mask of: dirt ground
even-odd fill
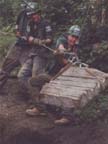
[[[9,81],[5,88],[2,91],[0,95],[0,144],[108,144],[108,112],[106,111],[101,117],[88,122],[88,121],[84,120],[82,121],[78,120],[78,122],[65,126],[55,126],[53,123],[55,119],[56,118],[54,114],[48,112],[48,115],[44,117],[40,116],[41,117],[28,117],[25,113],[26,108],[30,107],[29,106],[28,98],[26,94],[21,95],[19,92],[19,88],[17,85],[17,81],[11,82],[13,81]]]

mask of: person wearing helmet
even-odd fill
[[[56,48],[57,54],[55,53],[56,54],[55,59],[55,64],[53,68],[52,68],[50,73],[53,75],[54,75],[59,72],[61,68],[62,68],[68,63],[67,58],[67,56],[64,56],[65,51],[66,52],[70,53],[68,52],[72,52],[76,54],[77,55],[78,48],[79,44],[80,32],[80,27],[78,25],[75,25],[71,26],[67,32],[67,33],[62,34],[60,37],[59,36],[56,42]]]
[[[38,74],[43,73],[44,73],[45,69],[46,64],[47,66],[49,51],[46,49],[45,49],[43,45],[51,45],[52,41],[52,29],[50,25],[46,20],[41,17],[41,11],[39,5],[37,3],[33,2],[34,3],[29,3],[28,8],[32,8],[32,10],[28,10],[30,11],[26,14],[30,17],[29,28],[29,33],[27,38],[26,39],[31,46],[32,44],[32,48],[30,54],[29,52],[29,57],[22,67],[21,68],[19,72],[18,77],[22,79],[24,78],[28,79],[28,77],[32,77],[30,79],[31,82],[32,80],[32,79],[36,78]],[[34,5],[31,5],[32,4]]]
[[[71,26],[66,34],[64,34],[57,39],[56,47],[57,49],[58,54],[56,60],[56,64],[54,68],[52,69],[55,70],[56,68],[56,73],[62,69],[60,68],[63,68],[68,62],[67,63],[67,59],[68,58],[64,57],[63,53],[66,52],[74,52],[77,56],[78,42],[79,44],[80,32],[80,27],[78,25],[75,25]],[[64,111],[63,110],[60,114],[60,116],[61,118],[54,121],[55,124],[58,125],[62,125],[69,124],[71,120],[72,116],[70,116],[70,113],[72,113],[67,110]]]
[[[29,77],[27,76],[36,76],[38,72],[43,71],[41,72],[45,71],[43,70],[48,60],[48,53],[41,45],[43,44],[50,45],[52,41],[52,29],[50,25],[46,20],[42,18],[41,14],[41,10],[39,4],[36,2],[25,3],[25,9],[19,13],[16,24],[16,32],[17,40],[15,44],[9,51],[2,65],[0,73],[0,87],[3,87],[6,82],[8,79],[8,77],[13,69],[21,64],[22,66],[18,75],[19,79],[25,79]],[[33,69],[33,74],[31,74],[32,72]],[[31,67],[32,64],[32,69]]]
[[[56,46],[59,52],[62,53],[66,51],[73,52],[77,53],[77,47],[76,46],[78,43],[80,35],[80,27],[78,25],[74,25],[70,27],[67,33],[68,34],[65,34],[61,36],[58,38]]]
[[[30,9],[27,13],[28,16],[30,20],[28,24],[28,36],[26,37],[25,38],[27,42],[28,42],[30,46],[32,46],[31,50],[29,53],[28,59],[25,61],[20,70],[18,74],[18,76],[20,83],[21,83],[27,87],[28,87],[29,83],[33,88],[33,83],[34,81],[37,82],[37,87],[39,87],[39,89],[44,82],[44,81],[48,80],[46,71],[48,63],[49,63],[50,59],[50,52],[49,50],[44,48],[44,45],[51,46],[52,42],[52,30],[51,26],[48,21],[45,20],[41,15],[41,11],[39,5],[36,3],[31,3],[36,5],[32,5],[29,2],[28,9]],[[31,115],[39,115],[40,113],[36,107],[32,108],[34,109],[28,109],[26,110],[26,114]]]

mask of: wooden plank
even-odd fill
[[[51,89],[56,89],[62,91],[69,91],[67,92],[76,91],[77,92],[78,91],[91,90],[96,88],[99,89],[101,88],[101,85],[99,83],[94,85],[93,87],[88,87],[90,88],[86,87],[75,86],[67,85],[59,84],[55,83],[57,84],[51,83],[49,84],[45,84],[44,87],[45,91],[46,89],[50,89],[48,90],[51,91]]]
[[[65,76],[63,75],[68,76],[66,75],[70,76],[70,75],[74,77],[79,77],[80,76],[81,77],[94,79],[96,77],[92,75],[86,71],[84,67],[81,68],[77,67],[71,67],[61,75]]]
[[[86,83],[93,83],[97,81],[97,83],[100,83],[102,87],[102,89],[106,89],[105,88],[108,84],[108,79],[106,78],[107,79],[103,78],[99,79],[95,78],[94,79],[84,78],[77,77],[65,76],[61,76],[57,78],[56,81],[62,81],[60,82],[64,81],[64,83],[67,81],[76,81],[77,82],[82,81],[83,84],[83,82]]]
[[[39,94],[49,95],[53,95],[55,98],[55,96],[58,97],[63,97],[61,98],[66,97],[71,99],[78,100],[79,99],[81,94],[85,94],[82,92],[80,94],[76,93],[73,93],[66,95],[67,94],[57,93],[57,90],[56,92],[52,91],[46,91],[48,90],[44,91],[40,91],[42,92]]]
[[[95,81],[99,82],[98,81],[96,78],[92,79],[88,78],[83,78],[79,76],[79,77],[65,76],[59,76],[56,80],[60,81],[65,81],[63,82],[68,81],[74,81],[78,82],[81,81],[85,83],[94,83]],[[55,80],[54,80],[54,81],[55,81]]]
[[[66,82],[62,81],[54,80],[55,81],[51,81],[50,84],[54,84],[58,86],[58,85],[65,86],[71,86],[72,87],[73,86],[80,87],[93,88],[101,84],[98,83],[100,82],[95,81],[92,83],[88,83],[90,82],[86,83],[81,81],[64,81]]]
[[[53,98],[53,97],[64,98],[69,98],[75,100],[79,100],[81,96],[82,93],[81,92],[78,96],[78,94],[74,95],[58,95],[57,93],[49,92],[48,93],[46,92],[47,93],[43,95],[50,95],[51,96],[52,94],[52,100]]]
[[[85,91],[81,91],[75,92],[77,91],[71,91],[71,93],[67,92],[66,90],[64,91],[60,91],[56,89],[51,89],[49,92],[49,89],[42,89],[40,93],[40,94],[51,95],[59,97],[68,97],[76,99],[78,99],[82,93],[86,93]]]
[[[70,94],[70,95],[75,94],[85,93],[85,90],[89,90],[86,88],[80,88],[76,87],[72,88],[68,87],[60,87],[58,86],[57,88],[55,84],[55,86],[51,85],[44,85],[43,89],[42,90],[44,94],[46,91],[49,92],[57,93],[59,95],[63,95],[64,96]]]
[[[56,89],[63,92],[64,91],[68,93],[74,91],[76,92],[79,91],[91,90],[100,89],[101,86],[97,85],[99,86],[95,85],[95,86],[90,88],[84,87],[71,86],[70,84],[70,86],[68,85],[54,84],[50,83],[50,85],[46,84],[44,87],[44,89],[49,89],[50,92],[52,89]]]
[[[83,67],[82,68],[76,67],[71,67],[61,75],[68,76],[79,77],[80,76],[81,77],[94,79],[95,78],[100,79],[100,80],[104,78],[108,78],[108,74],[107,74],[96,69]]]
[[[96,93],[97,94],[101,89],[101,85],[100,84],[96,85],[93,87],[88,88],[86,87],[82,87],[72,86],[74,87],[70,86],[64,85],[66,86],[55,84],[57,85],[50,84],[51,87],[55,88],[59,88],[60,90],[63,89],[67,91],[67,95],[69,93],[70,89],[73,89],[73,91],[79,91],[83,90],[84,91],[88,91],[92,92],[92,95]],[[49,92],[51,89],[52,88],[49,88]],[[45,89],[44,93],[46,91],[46,87]],[[69,88],[69,92],[68,90]],[[48,86],[48,85],[47,84],[47,86]]]
[[[51,86],[56,88],[60,88],[63,89],[64,88],[65,89],[65,88],[74,89],[75,88],[75,89],[89,89],[89,88],[95,88],[98,85],[98,87],[100,88],[100,83],[94,83],[90,85],[90,84],[88,84],[89,87],[87,87],[87,85],[85,84],[83,82],[82,87],[81,84],[75,83],[75,82],[69,82],[68,81],[64,83],[62,82],[62,83],[61,82],[60,83],[58,82],[59,83],[55,82],[54,84],[52,81],[51,83],[47,83],[44,86],[51,87]],[[99,85],[98,84],[99,84]]]

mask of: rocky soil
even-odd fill
[[[9,80],[5,87],[2,91],[0,95],[0,144],[108,144],[108,110],[107,106],[108,102],[104,102],[100,104],[105,106],[100,106],[99,100],[97,98],[94,103],[86,105],[88,106],[82,110],[82,114],[75,118],[73,122],[69,125],[65,126],[56,126],[52,123],[56,117],[54,113],[48,112],[48,115],[43,117],[42,116],[36,117],[29,117],[25,114],[25,110],[29,107],[29,100],[27,95],[25,94],[21,95],[19,91],[19,87],[17,81],[18,80]],[[103,97],[108,97],[107,91]],[[89,106],[97,104],[97,106],[90,108],[92,107]]]

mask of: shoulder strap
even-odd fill
[[[18,21],[17,22],[19,26],[19,30],[22,36],[27,36],[27,27],[28,23],[29,19],[28,21],[28,15],[27,17],[26,11],[22,11],[19,15]]]

